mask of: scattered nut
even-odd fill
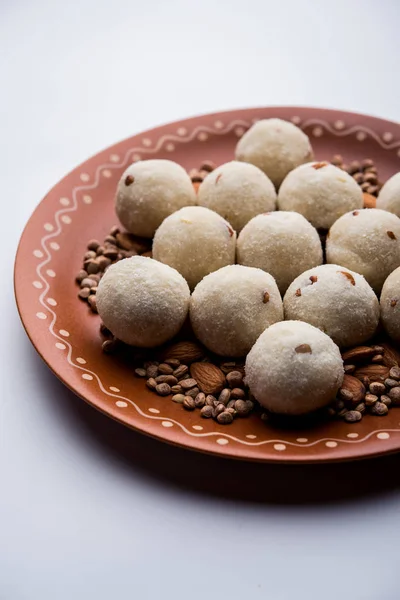
[[[183,406],[186,410],[191,411],[195,409],[196,408],[195,404],[195,400],[191,397],[189,396],[185,396],[183,402]]]
[[[166,396],[170,394],[171,390],[170,385],[166,383],[159,383],[161,384],[157,384],[155,389],[158,395],[159,394],[161,396]]]
[[[147,373],[145,369],[143,368],[136,368],[134,372],[139,377],[146,377],[147,375]]]

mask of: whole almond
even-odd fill
[[[400,366],[400,352],[395,348],[391,345],[387,343],[382,343],[381,346],[384,350],[383,355],[383,365],[390,367],[396,366]]]
[[[344,377],[341,389],[340,388],[339,393],[343,398],[345,400],[349,399],[356,404],[360,403],[364,399],[366,391],[365,387],[360,380],[355,377],[351,375],[345,374]]]
[[[163,356],[164,360],[169,359],[176,359],[183,363],[189,364],[195,361],[201,360],[204,356],[204,352],[202,348],[196,343],[191,341],[182,341],[176,343],[172,345],[164,351]]]
[[[373,357],[377,352],[373,348],[366,346],[357,346],[343,353],[342,356],[343,361],[351,364],[364,361],[367,361]]]
[[[384,365],[376,364],[369,364],[371,365],[361,366],[354,372],[354,376],[362,381],[362,377],[368,377],[370,382],[379,381],[383,381],[389,377],[389,367]]]
[[[191,376],[195,379],[200,390],[206,394],[210,394],[214,395],[219,393],[225,387],[226,381],[224,373],[216,366],[210,363],[200,362],[195,362],[191,365],[190,370]]]

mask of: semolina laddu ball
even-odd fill
[[[244,356],[251,348],[260,334],[271,324],[283,319],[282,301],[276,283],[272,276],[259,269],[237,265],[230,265],[206,276],[196,287],[192,295],[190,305],[190,318],[193,329],[198,339],[210,350],[218,355],[236,357]]]
[[[260,404],[271,412],[287,415],[301,415],[311,412],[329,404],[334,398],[342,383],[344,374],[342,358],[338,347],[328,336],[312,325],[299,321],[284,321],[272,325],[262,333],[247,356],[245,367],[246,380],[251,392]]]
[[[392,176],[383,186],[379,193],[376,203],[376,208],[385,210],[395,214],[400,218],[400,172]]]
[[[277,189],[288,173],[296,167],[313,159],[313,152],[309,138],[300,128],[289,122],[276,118],[259,120],[244,134],[237,144],[235,154],[236,160],[250,163],[260,168],[270,179]]]
[[[121,223],[128,232],[139,236],[151,238],[158,227],[166,217],[182,207],[196,204],[196,195],[190,178],[183,167],[172,161],[160,159],[152,159],[133,163],[124,172],[118,184],[115,203],[116,213]]]
[[[120,261],[109,267],[99,283],[96,296],[98,313],[107,328],[119,339],[127,344],[139,347],[151,348],[162,344],[176,335],[182,326],[188,313],[190,296],[190,290],[185,280],[176,270],[153,259],[141,256],[135,256]]]
[[[284,310],[286,319],[303,321],[315,326],[331,337],[338,346],[345,347],[363,343],[373,336],[377,328],[379,320],[379,302],[374,292],[364,277],[342,266],[331,264],[325,264],[306,271],[296,278],[289,287],[284,297]]]
[[[326,252],[327,262],[341,265],[363,275],[375,292],[379,293],[385,280],[391,272],[400,265],[400,220],[396,215],[380,209],[363,209],[347,213],[337,220],[331,228],[326,243]]]
[[[363,208],[363,196],[361,188],[350,175],[341,169],[326,162],[313,162],[299,166],[288,174],[281,186],[278,197],[278,204],[279,210],[300,212],[316,229],[329,229],[338,218],[349,211]]]
[[[384,327],[391,338],[397,342],[400,342],[400,267],[392,272],[384,282],[380,298],[381,318]]]
[[[213,210],[229,221],[232,226],[238,233],[252,217],[263,212],[275,210],[276,204],[276,191],[270,179],[258,168],[252,164],[236,161],[232,161],[218,167],[205,178],[198,190],[198,204]]]
[[[157,230],[153,242],[153,258],[174,268],[181,273],[188,283],[192,290],[202,278],[210,273],[235,262],[236,233],[228,222],[215,212],[205,207],[185,207],[166,218]]]
[[[276,212],[260,214],[252,219],[244,228],[239,235],[237,243],[237,262],[243,265],[260,268],[269,273],[274,277],[281,293],[283,294],[292,281],[300,274],[310,268],[321,264],[323,259],[321,242],[317,231],[303,216],[296,212],[276,211]]]

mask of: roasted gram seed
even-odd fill
[[[209,405],[205,405],[201,410],[200,413],[203,418],[211,418],[213,415],[214,411],[213,407]]]
[[[345,421],[348,422],[356,422],[361,420],[362,418],[362,413],[356,410],[352,410],[347,412],[346,413],[344,416]]]
[[[134,372],[139,377],[146,377],[147,375],[146,370],[142,368],[136,368]]]
[[[188,396],[185,396],[184,399],[183,403],[183,407],[187,410],[191,411],[195,409],[195,401],[192,397]]]
[[[382,416],[388,413],[388,406],[385,404],[381,402],[376,402],[371,408],[371,413],[375,415]]]
[[[155,389],[157,393],[158,394],[162,396],[166,396],[170,394],[171,389],[169,385],[170,384],[164,383],[159,383],[161,384],[157,384]]]
[[[233,419],[233,415],[229,412],[228,411],[224,411],[217,415],[217,419],[218,423],[223,424],[228,424],[232,423]]]

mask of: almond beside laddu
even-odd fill
[[[189,364],[200,359],[204,358],[204,352],[202,348],[196,343],[191,341],[182,341],[171,345],[164,351],[163,356],[163,360],[174,359],[178,359],[182,363]]]
[[[197,382],[198,386],[203,393],[215,395],[220,392],[226,386],[226,379],[224,373],[216,366],[211,363],[201,362],[195,362],[191,365],[190,370],[191,375]]]
[[[363,400],[365,396],[366,390],[364,386],[360,380],[353,376],[345,374],[341,388],[341,390],[346,390],[352,394],[352,402],[357,404]]]
[[[356,369],[353,376],[361,380],[364,377],[369,377],[370,382],[379,381],[383,381],[389,377],[389,367],[384,365],[376,364],[369,364],[371,365],[362,366]]]
[[[373,348],[366,346],[358,346],[344,352],[342,355],[342,358],[345,363],[352,363],[357,362],[366,361],[374,356],[377,352]]]

